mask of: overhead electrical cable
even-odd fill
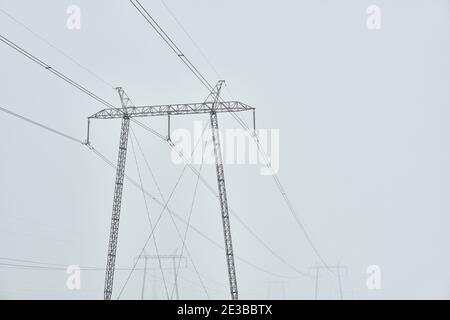
[[[62,271],[67,272],[68,264],[61,264],[46,262],[30,260],[31,259],[17,259],[4,257],[0,257],[0,261],[1,260],[10,262],[0,262],[0,267],[11,269],[37,270]],[[81,271],[105,271],[105,267],[85,266],[78,266]],[[179,278],[184,281],[195,285],[199,286],[196,282],[190,279],[180,276]],[[115,270],[122,271],[128,271],[132,268],[120,267]],[[213,279],[209,278],[207,279],[217,287],[219,283]],[[226,292],[223,290],[212,289],[212,291],[221,292]],[[143,271],[143,268],[136,268],[135,270]],[[171,270],[173,268],[167,268]],[[162,279],[158,276],[157,278]],[[211,287],[208,288],[211,290]]]
[[[167,34],[154,18],[151,15],[145,7],[141,4],[139,0],[129,0],[130,2],[145,19],[163,40],[182,61],[195,76],[207,89],[211,93],[213,93],[213,87],[210,83],[192,63]],[[328,266],[306,229],[295,210],[276,173],[274,171],[273,179],[289,210],[313,251],[329,272],[334,273]],[[230,112],[234,118],[246,131],[251,132],[260,152],[265,154],[260,145],[256,132],[250,129],[246,122],[239,117],[235,112]],[[267,167],[271,169],[271,165],[266,154],[265,159]],[[221,97],[218,98],[223,101]]]
[[[109,108],[115,108],[114,105],[101,98],[92,92],[63,74],[38,58],[8,39],[2,35],[0,35],[0,40],[7,45],[23,55],[29,59],[55,75],[76,88],[102,104]]]
[[[180,255],[182,256],[185,249],[185,247],[187,239],[187,235],[190,227],[192,215],[196,198],[199,184],[200,176],[200,173],[199,176],[197,177],[194,189],[192,198],[186,226],[183,239],[182,242],[181,254]],[[202,150],[201,163],[199,169],[199,174],[200,172],[201,173],[204,163],[204,153],[205,147],[203,146]],[[178,260],[178,264],[175,270],[175,279],[177,279],[179,272],[181,264],[181,260]],[[173,286],[171,294],[172,298],[175,291],[175,286]],[[206,145],[206,141],[205,144],[203,145]]]
[[[121,108],[115,106],[111,103],[105,100],[83,86],[67,76],[52,67],[18,45],[0,34],[0,41],[1,41],[10,47],[23,55],[29,59],[66,82],[87,95],[106,107],[121,110]],[[149,127],[133,118],[132,121],[153,134],[164,140],[165,140],[165,137]]]
[[[150,226],[150,230],[153,230],[153,225],[152,223],[146,196],[143,186],[143,182],[138,162],[136,155],[133,139],[137,140],[133,130],[131,127],[132,135],[130,141],[137,171],[139,179],[142,194],[145,206],[147,218]],[[168,301],[169,299],[169,293],[165,277],[158,247],[156,237],[156,235],[153,231],[152,235],[153,241],[155,247],[157,258],[163,281],[165,291]]]
[[[139,256],[141,256],[145,250],[146,246],[147,248],[148,243],[152,236],[155,229],[164,213],[167,208],[168,204],[172,198],[173,195],[180,182],[183,175],[184,175],[185,167],[180,174],[167,200],[166,202],[165,200],[164,206],[159,215],[153,227],[153,228],[149,234],[141,250],[140,251]],[[136,260],[121,289],[118,295],[117,299],[121,299],[120,298],[135,269],[137,264],[137,260]]]
[[[142,156],[152,177],[154,183],[157,188],[158,191],[162,201],[165,202],[165,198],[163,194],[152,169],[140,145],[138,140],[136,140],[137,143]],[[181,256],[183,255],[185,244],[187,230],[185,233],[184,239],[182,239],[182,245]],[[175,279],[176,279],[178,275],[178,271],[180,267],[181,261],[179,258],[178,263],[178,267],[175,274]],[[186,225],[186,230],[191,228],[190,222],[188,218],[188,221]],[[173,297],[174,290],[175,288],[175,284],[172,291],[171,297]],[[201,283],[202,281],[200,275],[198,275]],[[191,262],[194,267],[195,265],[192,260]],[[196,191],[194,192],[194,196],[195,198]],[[191,255],[187,256],[191,259]],[[135,135],[134,131],[132,135]],[[194,269],[197,270],[196,266]]]
[[[167,4],[164,0],[160,0],[160,1],[163,5],[169,14],[180,28],[186,35],[200,54],[211,69],[219,78],[221,78],[220,74],[211,62],[210,60],[201,48],[196,42],[190,34],[177,17],[173,11]]]
[[[48,131],[52,133],[83,145],[84,143],[83,141],[60,131],[54,129],[36,121],[18,114],[10,110],[0,106],[0,110],[17,118],[25,121]],[[283,278],[291,278],[288,276],[282,275],[278,275],[270,271],[264,269],[238,256],[235,257],[240,260],[246,264],[255,268],[265,273],[275,276]],[[225,249],[218,243],[202,232],[191,224],[189,227],[191,229],[208,241],[223,251]],[[89,149],[102,160],[112,168],[116,168],[116,165],[114,163],[92,146],[89,146]],[[203,183],[207,183],[204,179],[200,174],[192,165],[188,164],[188,166],[199,178]],[[164,202],[161,201],[149,193],[145,190],[143,191],[160,206],[164,206]],[[133,185],[139,189],[141,189],[139,183],[132,179],[130,176],[126,175],[125,178]],[[186,221],[174,212],[169,208],[168,208],[173,216],[181,222],[188,225]],[[149,164],[147,160],[144,155],[147,164]],[[212,188],[210,184],[208,188]],[[149,169],[151,171],[150,166]]]
[[[0,35],[2,41],[17,51],[21,53],[47,70],[54,71],[54,69],[15,44],[11,41]],[[167,141],[166,137],[165,137],[146,125],[133,119],[132,119],[134,123],[138,124],[139,126],[155,135],[161,139]],[[112,104],[102,99],[98,100],[94,97],[99,97],[91,92],[91,95],[83,90],[81,90],[90,96],[106,106],[115,108]],[[77,88],[82,88],[86,89],[80,85],[77,85],[76,82],[65,76],[61,72],[60,74],[64,77],[62,79],[66,78],[68,83],[71,84]],[[55,133],[69,138],[69,136],[57,131],[57,130],[46,128],[45,125],[37,124],[41,127]],[[8,110],[4,109],[3,111],[11,114],[16,116],[18,115]],[[84,143],[80,140],[75,138],[70,140],[72,140],[80,143]],[[270,273],[269,271],[259,268],[263,272]],[[181,219],[182,223],[186,223],[185,221]],[[178,220],[181,217],[175,216]],[[243,226],[247,229],[250,228],[247,226]],[[246,263],[250,265],[252,264],[247,261]],[[94,152],[95,154],[94,148],[91,148]],[[253,231],[251,234],[255,235]],[[200,179],[204,182],[203,178]],[[192,166],[190,166],[190,167],[192,171]],[[281,277],[287,277],[279,275]],[[32,124],[33,122],[28,121]],[[138,187],[138,184],[135,185]],[[173,147],[173,145],[170,146]]]
[[[250,228],[236,212],[230,205],[228,207],[230,212],[235,219],[267,250],[276,258],[291,269],[297,273],[303,276],[308,277],[312,277],[306,273],[301,271],[290,263],[288,262],[271,248]],[[207,180],[202,177],[200,172],[191,164],[189,162],[179,150],[177,150],[173,144],[170,144],[171,147],[188,166],[193,173],[194,173],[207,189],[213,196],[218,197],[219,195]]]
[[[38,39],[46,44],[55,50],[63,56],[68,59],[76,65],[110,88],[114,88],[114,86],[94,72],[81,64],[76,60],[68,54],[54,45],[42,36],[29,27],[6,11],[0,8],[0,12],[1,12],[14,22],[19,25],[30,33]]]
[[[67,134],[60,131],[47,126],[43,124],[26,117],[12,111],[6,108],[2,107],[0,107],[0,111],[1,111],[17,118],[22,120],[39,127],[48,131],[77,143],[83,144],[83,141],[79,139]]]
[[[158,222],[162,215],[167,209],[167,205],[174,193],[174,192],[185,172],[187,165],[185,165],[182,170],[176,183],[172,191],[168,200],[166,201],[162,200],[166,203],[165,204],[158,219]],[[206,296],[210,299],[210,297],[206,287],[203,282],[203,281],[190,253],[186,245],[186,252],[191,263],[197,273],[199,280],[205,291]],[[175,221],[171,211],[168,210],[170,218],[179,238],[183,241],[183,238]],[[126,286],[134,270],[131,270],[129,275],[120,292],[118,298],[119,299],[121,294]],[[203,136],[206,130],[207,126],[205,126],[202,132],[202,134],[199,140],[195,146],[191,156],[192,157],[198,145],[198,143]],[[148,243],[148,239],[147,239],[142,250],[141,249],[141,254],[145,249]],[[156,228],[152,228],[151,234],[153,234]],[[135,263],[134,267],[137,265]]]

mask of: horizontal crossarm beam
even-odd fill
[[[89,117],[89,119],[106,119],[123,118],[125,113],[129,118],[140,117],[158,116],[179,115],[198,114],[211,113],[213,106],[216,113],[234,112],[238,112],[254,110],[255,108],[249,106],[241,102],[235,101],[229,101],[227,102],[217,102],[214,106],[212,102],[181,104],[163,105],[147,106],[131,107],[119,109],[113,108],[104,109]]]

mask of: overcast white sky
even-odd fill
[[[411,0],[379,1],[354,0],[248,1],[165,0],[228,85],[233,97],[257,108],[257,127],[280,130],[280,179],[314,242],[328,264],[344,264],[349,270],[342,276],[343,296],[349,299],[450,298],[449,226],[450,194],[449,110],[450,102],[450,0]],[[86,148],[0,112],[0,298],[77,299],[102,299],[104,271],[82,271],[82,290],[67,290],[65,270],[26,269],[4,265],[14,259],[105,268],[115,172]],[[127,1],[47,0],[36,1],[0,0],[0,7],[114,86],[123,86],[137,105],[203,101],[207,92]],[[264,269],[285,277],[272,276],[236,260],[240,298],[314,298],[314,278],[310,268],[320,262],[300,231],[270,176],[260,176],[258,167],[247,165],[225,165],[229,204],[246,224],[283,258],[311,277],[303,277],[275,258],[231,216],[235,254]],[[0,48],[1,106],[85,140],[86,118],[104,107],[1,43]],[[0,33],[110,102],[120,104],[114,91],[0,12]],[[144,243],[149,231],[143,199],[138,188],[125,184],[116,267],[129,269]],[[212,298],[229,298],[225,254],[190,230],[187,245]],[[168,195],[183,168],[171,163],[168,145],[135,126],[136,133],[164,194]],[[140,0],[212,83],[219,78],[158,0]],[[191,224],[219,243],[224,243],[218,201],[201,185],[194,209]],[[120,121],[96,121],[92,129],[92,144],[116,162]],[[187,171],[169,206],[182,217],[187,217],[196,179]],[[169,217],[166,213],[156,234],[160,254],[170,254],[182,246]],[[191,262],[180,273],[180,297],[193,299],[206,298]],[[157,261],[152,261],[147,279],[146,298],[166,298]],[[319,280],[319,298],[339,298],[337,278],[324,271]],[[135,270],[121,298],[139,299],[143,272]],[[368,291],[366,267],[378,264],[382,273],[382,289]],[[368,30],[366,8],[374,4],[381,8],[381,30]],[[69,30],[66,26],[68,5],[81,7],[81,30]],[[172,127],[192,130],[194,119],[208,120],[207,115],[176,118]],[[146,190],[158,194],[142,158],[138,158]],[[117,270],[113,297],[117,296],[129,272]],[[165,133],[166,119],[145,119],[146,124]],[[128,152],[127,174],[138,178],[133,155]],[[230,116],[220,115],[221,128],[238,127]],[[206,166],[204,176],[216,188],[214,166]],[[149,199],[150,214],[155,220],[162,208]],[[171,263],[165,264],[167,283],[172,284]],[[147,253],[155,254],[154,245],[148,246]],[[232,98],[226,90],[223,98]]]

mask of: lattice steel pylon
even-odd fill
[[[158,116],[167,116],[169,120],[169,129],[170,127],[170,117],[176,115],[209,114],[210,118],[216,165],[216,170],[220,204],[224,235],[226,259],[227,264],[231,296],[232,300],[238,300],[238,291],[232,241],[230,220],[229,216],[223,164],[221,151],[219,127],[218,126],[218,113],[231,113],[247,111],[252,111],[255,117],[255,108],[249,106],[239,101],[223,101],[220,97],[220,92],[224,81],[220,80],[211,92],[205,102],[200,103],[177,104],[146,106],[134,106],[121,88],[118,88],[122,103],[122,109],[118,108],[110,108],[102,110],[93,115],[88,118],[88,136],[87,140],[89,144],[89,124],[91,119],[117,119],[122,118],[122,128],[119,149],[119,156],[116,177],[116,190],[114,195],[113,210],[106,277],[105,282],[105,299],[111,299],[114,271],[114,267],[117,244],[120,210],[121,197],[123,188],[123,181],[125,168],[126,150],[130,118]],[[170,128],[167,140],[170,141]]]
[[[220,204],[223,226],[226,258],[228,270],[230,289],[232,300],[238,300],[238,295],[237,280],[234,260],[234,256],[232,242],[230,221],[229,217],[227,196],[226,192],[224,171],[223,164],[220,141],[220,135],[218,125],[218,118],[215,109],[220,96],[220,91],[224,81],[220,80],[212,92],[213,96],[213,102],[212,109],[210,113],[210,117],[214,150],[216,165],[216,170],[218,186]]]
[[[112,293],[114,276],[116,255],[118,239],[120,215],[125,171],[129,130],[130,124],[130,118],[127,114],[127,109],[129,106],[130,100],[122,88],[116,88],[120,96],[122,108],[122,121],[118,156],[113,204],[111,221],[107,261],[104,290],[104,300],[110,300]]]

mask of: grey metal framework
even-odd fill
[[[127,143],[130,118],[157,116],[167,116],[169,120],[169,134],[167,138],[170,142],[170,115],[177,115],[210,114],[211,127],[213,140],[220,205],[224,234],[226,257],[229,278],[231,298],[234,300],[238,300],[238,292],[231,233],[230,219],[228,209],[224,170],[221,151],[217,113],[252,111],[255,118],[255,108],[249,106],[239,101],[222,101],[220,97],[220,92],[224,81],[220,80],[211,92],[205,102],[201,103],[177,104],[135,107],[120,87],[118,89],[122,104],[122,108],[110,108],[102,110],[93,115],[88,118],[88,136],[87,141],[89,144],[89,132],[90,120],[97,119],[115,119],[122,118],[122,128],[119,149],[119,156],[116,177],[116,189],[114,194],[113,211],[108,256],[108,260],[105,283],[105,299],[110,299],[112,291],[118,232],[120,212],[120,207],[122,195]],[[253,124],[255,125],[254,117]]]
[[[104,300],[110,300],[112,294],[114,275],[116,255],[118,236],[120,215],[122,198],[125,169],[130,121],[130,117],[127,116],[126,110],[129,105],[130,100],[123,90],[122,88],[117,88],[121,100],[122,108],[122,121],[118,156],[113,204],[111,221],[109,241],[106,270],[104,292]]]
[[[211,124],[215,158],[216,164],[216,169],[220,203],[223,226],[225,245],[225,251],[229,277],[230,289],[232,300],[238,300],[238,293],[236,272],[235,267],[231,233],[231,229],[228,209],[227,196],[226,192],[224,171],[221,151],[219,130],[218,127],[218,120],[216,108],[218,105],[218,100],[220,96],[220,92],[223,82],[224,81],[220,81],[215,88],[215,93],[214,100],[210,114],[210,118]]]
[[[341,276],[341,271],[343,270],[348,273],[348,269],[347,266],[343,266],[339,264],[335,265],[333,265],[319,266],[317,265],[313,267],[310,268],[314,270],[315,270],[315,297],[316,301],[318,298],[318,294],[319,276],[319,272],[324,269],[330,270],[334,270],[337,272],[338,284],[340,297],[341,301],[343,298],[343,294]]]
[[[150,106],[130,107],[126,108],[126,112],[129,117],[165,116],[176,115],[186,115],[210,113],[214,107],[215,113],[233,112],[237,112],[254,110],[255,109],[239,101],[217,102],[210,102],[183,104],[161,105]],[[89,117],[91,119],[109,119],[122,118],[125,110],[118,108],[106,108]]]
[[[149,255],[145,254],[145,253],[137,257],[137,259],[143,259],[144,261],[144,268],[143,283],[141,293],[141,300],[144,300],[145,284],[146,279],[147,261],[149,259],[159,259],[157,260],[167,259],[172,260],[172,268],[174,275],[175,300],[179,300],[178,277],[176,263],[177,260],[183,260],[187,259],[185,257],[181,255],[177,255],[175,250],[175,254],[167,255]]]

